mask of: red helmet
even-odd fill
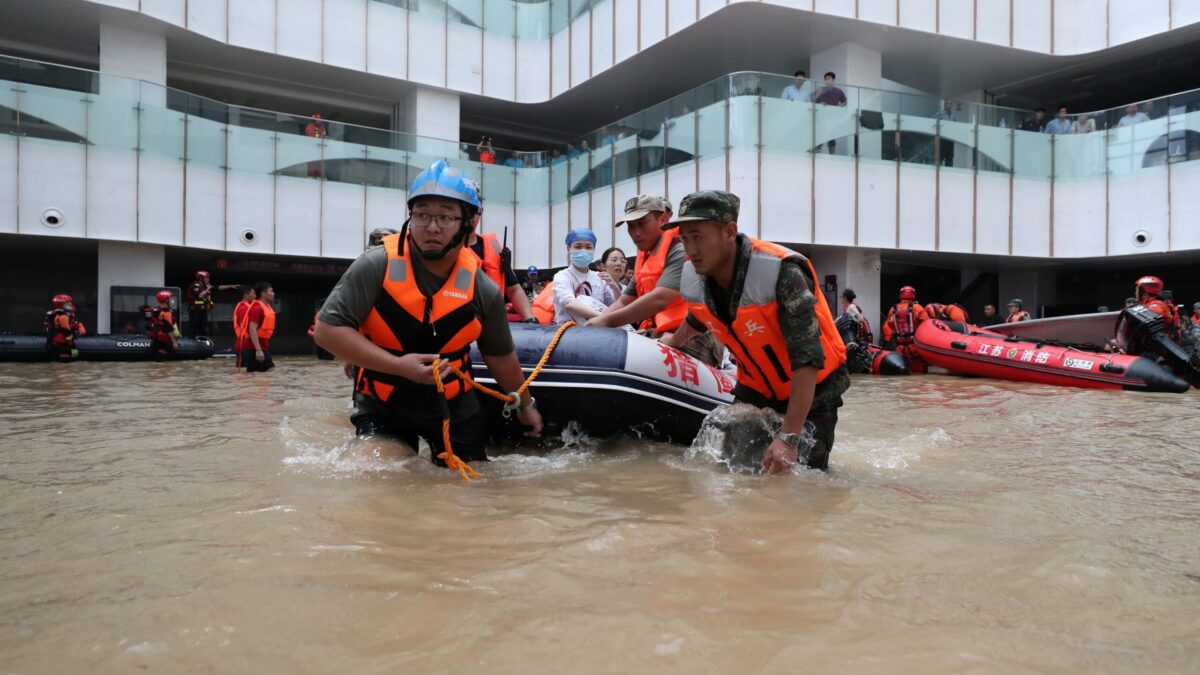
[[[52,299],[52,303],[55,308],[61,308],[67,304],[74,304],[71,296],[64,294],[57,294]]]
[[[156,295],[156,297],[159,302],[166,302],[173,298],[174,296],[172,292],[168,290],[164,289],[159,291]]]
[[[1135,282],[1135,290],[1144,291],[1152,295],[1157,295],[1161,294],[1164,285],[1162,280],[1153,276],[1144,276]]]
[[[210,279],[210,275],[208,271],[202,270],[197,271],[195,277],[202,278],[206,281]]]
[[[323,116],[319,113],[313,113],[311,116],[312,119],[323,119]]]
[[[899,294],[900,300],[912,301],[917,299],[916,289],[910,286],[905,286],[900,289]]]

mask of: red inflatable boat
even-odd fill
[[[867,348],[867,352],[871,359],[871,373],[877,375],[907,375],[911,374],[910,364],[907,358],[898,352],[887,350],[873,345]]]
[[[915,347],[919,355],[930,364],[958,373],[1008,380],[1074,387],[1181,393],[1190,389],[1188,384],[1149,358],[1120,354],[1085,351],[1070,345],[1039,342],[994,333],[972,325],[938,320],[928,320],[918,325],[915,336]]]

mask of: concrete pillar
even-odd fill
[[[128,96],[133,100],[155,105],[166,106],[167,59],[167,45],[165,35],[154,30],[151,24],[142,25],[142,21],[119,21],[114,19],[101,22],[99,32],[100,52],[101,94]],[[108,74],[117,77],[103,77]]]
[[[163,246],[100,240],[98,244],[97,279],[97,333],[111,333],[111,286],[160,286],[164,284],[165,268],[165,250]]]
[[[999,278],[1000,306],[998,310],[1003,316],[1007,311],[1005,306],[1011,299],[1018,298],[1023,301],[1023,308],[1035,318],[1042,317],[1041,307],[1048,305],[1055,305],[1057,301],[1056,279],[1053,270],[1045,269],[1019,269],[1021,270],[1001,271]]]
[[[814,250],[809,257],[819,277],[817,281],[835,317],[841,310],[841,292],[850,287],[856,292],[856,302],[862,309],[876,334],[879,330],[881,305],[880,291],[881,279],[881,263],[880,252],[875,249],[848,248]],[[836,290],[824,292],[824,284],[829,276],[836,276]]]
[[[881,53],[853,42],[846,42],[812,55],[810,59],[811,76],[818,87],[823,81],[824,72],[834,72],[838,83],[851,86],[880,89],[882,84]]]

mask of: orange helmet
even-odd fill
[[[164,289],[159,291],[156,295],[157,300],[160,302],[167,302],[174,297],[172,292],[168,290]]]
[[[207,281],[210,279],[210,273],[204,270],[198,270],[195,275],[197,278],[201,278]]]
[[[74,304],[71,296],[64,294],[57,294],[52,299],[52,303],[55,308],[61,308],[67,304]]]
[[[900,289],[899,295],[900,300],[913,301],[917,298],[916,290],[911,286],[905,286]]]
[[[1152,295],[1157,295],[1161,294],[1164,285],[1162,279],[1152,276],[1144,276],[1135,282],[1135,289],[1139,291],[1144,291]]]

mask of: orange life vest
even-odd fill
[[[493,233],[478,235],[483,244],[483,257],[479,258],[469,246],[465,248],[471,251],[482,264],[483,271],[503,292],[506,287],[502,264],[502,249],[497,236]]]
[[[819,278],[810,262],[798,253],[772,243],[748,237],[752,247],[751,256],[742,292],[732,326],[725,324],[706,304],[705,282],[690,263],[685,264],[680,290],[689,312],[706,326],[732,353],[739,364],[737,383],[773,401],[786,401],[790,398],[792,371],[787,346],[778,318],[778,300],[776,292],[779,270],[784,260],[797,260],[803,263],[814,281]],[[823,381],[846,361],[846,349],[828,306],[817,292],[816,314],[821,333],[820,340],[825,357],[824,365],[818,373],[818,382]]]
[[[151,338],[157,341],[170,341],[170,336],[175,330],[173,314],[169,308],[158,307],[152,310],[149,328],[149,333]]]
[[[942,315],[945,320],[967,323],[970,321],[969,314],[964,308],[957,304],[951,304],[943,307]]]
[[[1032,317],[1026,310],[1021,310],[1017,312],[1009,314],[1005,319],[1005,323],[1014,323],[1028,320]]]
[[[358,330],[376,345],[396,355],[402,356],[409,353],[437,354],[453,363],[469,380],[471,371],[469,353],[470,345],[481,335],[482,327],[474,307],[475,282],[479,264],[478,257],[464,246],[459,251],[455,265],[445,283],[432,297],[425,296],[419,289],[408,247],[397,234],[385,237],[382,242],[388,257],[387,269],[382,282],[383,291]],[[432,396],[436,391],[433,385],[417,384],[403,377],[360,368],[355,389],[386,403],[403,404],[409,395]],[[467,391],[470,387],[453,374],[444,381],[445,397],[449,401]]]
[[[665,269],[665,265],[670,249],[679,236],[678,227],[664,232],[652,254],[639,250],[637,254],[635,272],[635,285],[638,297],[642,297],[654,290]],[[687,303],[680,297],[650,319],[643,321],[640,328],[644,330],[652,329],[659,333],[672,332],[681,325],[687,313]]]
[[[257,304],[263,308],[264,316],[263,322],[258,327],[256,332],[259,339],[270,339],[273,335],[276,323],[276,314],[271,306],[258,300],[256,300],[249,304],[240,327],[235,324],[235,333],[241,342],[248,345],[251,344],[249,340],[250,308]]]
[[[1192,323],[1196,325],[1196,326],[1200,326],[1200,314],[1194,314],[1191,318]]]
[[[235,348],[240,350],[247,339],[248,325],[248,315],[252,303],[243,300],[238,302],[234,309],[233,316],[233,325],[235,336]],[[240,320],[238,317],[238,312],[243,308],[245,310]]]
[[[532,304],[532,311],[534,316],[539,323],[545,325],[549,325],[553,323],[555,312],[553,289],[552,284],[547,283],[542,291],[535,298]]]

